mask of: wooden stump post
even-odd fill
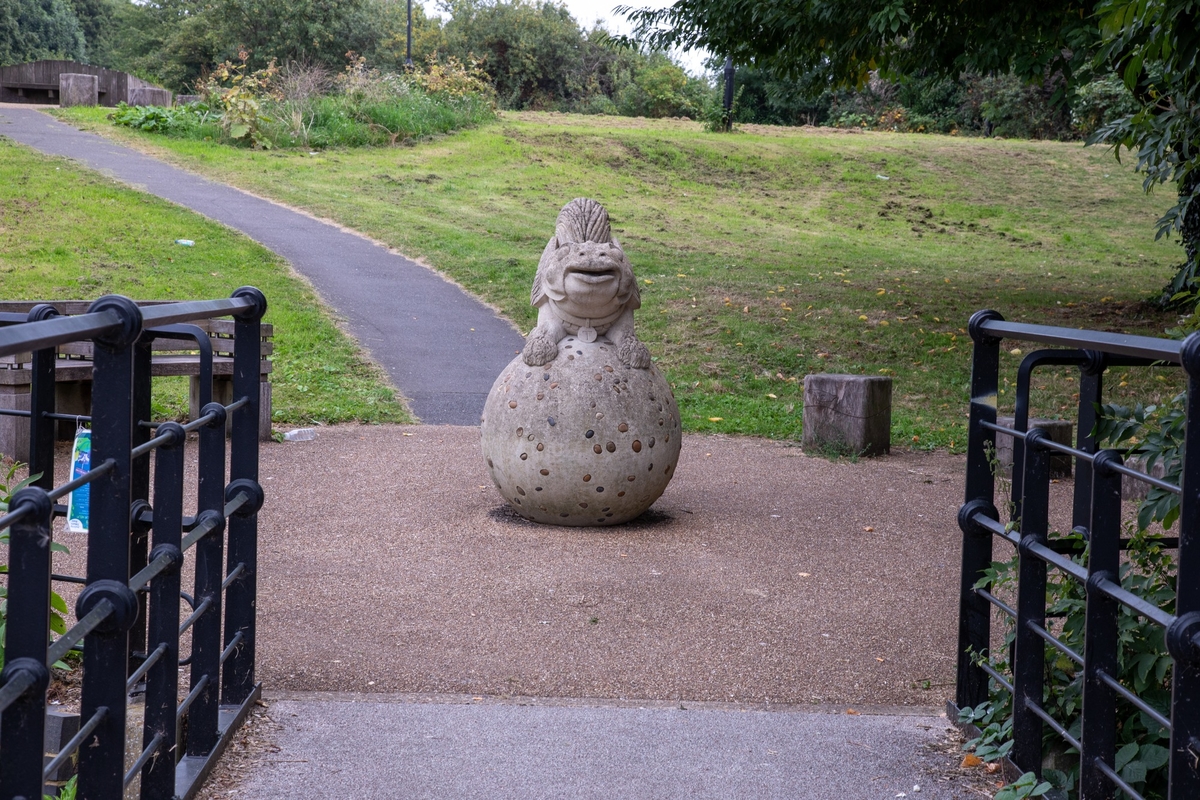
[[[892,381],[891,377],[831,374],[806,375],[804,383],[803,446],[807,449],[830,449],[849,455],[879,455],[890,451]]]
[[[74,106],[93,106],[98,105],[99,92],[98,77],[94,75],[75,73],[60,73],[59,78],[59,105],[63,108]]]

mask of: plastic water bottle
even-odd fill
[[[283,437],[285,441],[313,441],[316,437],[316,431],[312,428],[302,428],[286,432]]]
[[[175,244],[183,246],[190,247],[194,246],[195,242],[189,239],[176,239]]]

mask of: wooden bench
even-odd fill
[[[59,346],[56,367],[56,413],[86,416],[90,414],[92,394],[92,342],[82,341]],[[152,377],[185,376],[189,378],[189,418],[198,418],[201,404],[200,355],[194,340],[157,338],[152,341]],[[205,332],[212,347],[212,400],[227,405],[233,401],[234,321],[213,319],[191,322]],[[29,410],[32,352],[0,357],[0,409]],[[261,340],[259,429],[261,438],[269,440],[271,433],[271,361],[267,358],[273,351],[273,326],[263,323]],[[28,458],[28,419],[0,414],[0,453],[22,461]],[[90,303],[82,301],[58,301],[50,303],[64,315],[85,314]],[[37,301],[0,301],[0,313],[27,314]],[[59,439],[71,439],[75,432],[75,423],[61,420],[58,426]],[[164,301],[147,301],[138,305],[149,305]]]

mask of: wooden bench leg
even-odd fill
[[[270,441],[272,437],[272,384],[268,381],[260,382],[259,414],[259,438],[263,441]]]
[[[272,431],[272,390],[270,381],[262,381],[260,385],[259,410],[259,435],[261,440],[270,441]],[[227,376],[215,376],[213,382],[213,401],[228,405],[233,402],[233,387],[231,378]],[[189,419],[195,419],[200,415],[199,390],[199,378],[192,375],[189,379]],[[232,421],[230,418],[227,422],[227,435],[232,429]]]
[[[226,406],[233,402],[233,385],[230,377],[217,375],[213,377],[212,400]],[[197,419],[201,414],[200,391],[200,381],[198,376],[189,376],[189,419]],[[232,419],[227,419],[226,430],[227,436],[231,431]]]
[[[55,393],[56,413],[86,416],[91,414],[92,402],[92,383],[87,381],[56,382]],[[76,421],[60,420],[56,427],[56,439],[60,441],[73,441],[79,425]]]
[[[4,415],[0,415],[0,454],[21,462],[27,462],[29,457],[29,418]],[[30,411],[30,385],[0,385],[0,409]]]

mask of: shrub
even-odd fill
[[[257,148],[270,148],[273,143],[263,132],[263,126],[273,120],[264,113],[264,104],[269,101],[282,99],[274,85],[279,72],[273,60],[267,67],[248,73],[248,55],[244,50],[240,55],[241,63],[236,65],[227,61],[214,70],[204,88],[203,95],[210,106],[220,112],[220,124],[226,136],[233,141],[248,144]]]
[[[196,110],[189,108],[171,108],[152,106],[129,106],[122,100],[108,117],[118,126],[129,127],[148,132],[164,134],[182,134],[198,126],[202,117]]]
[[[1080,135],[1086,137],[1091,135],[1101,126],[1135,113],[1139,110],[1139,105],[1122,80],[1116,74],[1110,74],[1087,83],[1075,89],[1071,112],[1073,126]]]
[[[495,116],[495,94],[477,65],[430,57],[426,68],[401,75],[370,68],[363,59],[353,54],[349,66],[335,78],[320,66],[294,62],[281,71],[271,67],[248,73],[244,59],[240,65],[227,62],[207,81],[203,102],[176,109],[119,106],[110,116],[115,124],[179,138],[207,139],[258,148],[390,145],[485,122]]]
[[[1074,136],[1069,113],[1065,107],[1052,103],[1052,97],[1056,84],[1052,80],[1040,85],[1030,85],[1012,73],[1004,75],[967,77],[966,90],[963,106],[964,116],[970,119],[973,127],[977,119],[986,133],[1012,138],[1041,139],[1068,139]]]
[[[648,60],[646,66],[635,71],[632,82],[622,87],[614,101],[621,114],[629,116],[662,117],[695,117],[699,115],[711,91],[706,83],[689,77],[682,69],[673,63],[664,54],[653,54]]]

